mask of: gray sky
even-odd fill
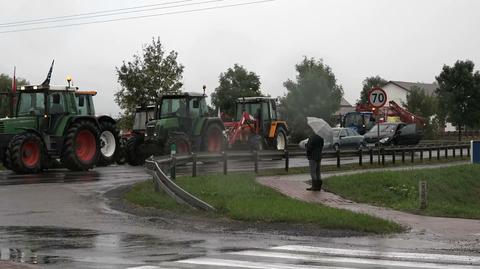
[[[97,113],[116,114],[120,111],[113,99],[113,94],[120,88],[116,81],[115,66],[120,66],[123,60],[128,60],[155,36],[159,36],[167,50],[178,50],[180,62],[185,65],[184,80],[184,90],[201,91],[202,84],[206,84],[210,93],[218,84],[218,75],[236,62],[261,76],[262,92],[275,96],[283,95],[286,91],[282,83],[289,78],[294,79],[296,74],[293,66],[305,56],[320,58],[333,69],[339,83],[343,86],[346,99],[353,103],[359,98],[362,80],[366,77],[378,74],[388,80],[399,80],[417,82],[433,82],[444,64],[452,65],[457,59],[469,59],[480,65],[480,16],[480,1],[468,0],[395,0],[279,0],[261,4],[184,14],[179,14],[116,22],[35,31],[0,34],[0,72],[12,74],[13,66],[17,66],[17,75],[28,79],[33,83],[41,83],[45,77],[51,60],[55,59],[56,63],[52,79],[52,84],[64,84],[66,75],[71,75],[76,85],[83,89],[97,89],[99,93],[96,98]],[[0,23],[58,16],[168,2],[173,0],[21,0],[9,1],[3,0],[0,5]],[[249,2],[249,0],[225,0],[220,2],[188,7],[147,12],[141,14],[156,14],[171,11]],[[0,27],[0,31],[12,29]]]

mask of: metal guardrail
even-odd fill
[[[215,208],[189,193],[184,190],[174,183],[176,176],[176,166],[191,163],[192,167],[192,177],[197,177],[197,167],[199,161],[206,163],[211,162],[221,162],[223,165],[223,174],[228,174],[228,168],[229,160],[243,160],[252,161],[253,165],[253,171],[258,174],[259,168],[259,160],[267,158],[285,160],[285,171],[289,171],[290,158],[299,157],[306,157],[305,151],[301,150],[296,150],[292,151],[287,150],[283,151],[242,151],[215,153],[194,153],[182,155],[162,156],[152,159],[146,160],[146,167],[152,175],[154,179],[156,192],[162,189],[179,203],[187,204],[193,208],[208,211],[215,211]],[[463,157],[466,149],[466,156],[470,156],[470,144],[456,144],[458,145],[436,146],[431,146],[425,145],[413,147],[392,147],[384,148],[380,147],[367,149],[336,151],[324,151],[321,158],[336,158],[337,168],[341,168],[341,157],[357,157],[359,166],[365,165],[364,158],[366,155],[371,166],[375,163],[386,165],[386,156],[391,156],[391,162],[395,164],[399,155],[403,164],[409,156],[411,164],[415,161],[416,153],[419,153],[419,159],[422,161],[427,158],[431,160],[435,157],[438,161],[442,158],[449,159],[449,152],[451,157],[456,157],[457,150],[460,150],[460,156]],[[170,166],[170,178],[163,172],[161,165]],[[444,155],[440,156],[443,150]],[[376,162],[373,157],[377,157]]]
[[[155,186],[155,191],[159,191],[161,187],[165,192],[179,203],[187,205],[193,208],[198,209],[205,211],[215,211],[214,207],[196,197],[181,188],[170,179],[162,170],[157,162],[152,160],[146,160],[146,166],[148,171],[153,177],[154,182]]]

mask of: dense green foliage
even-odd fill
[[[262,94],[260,90],[261,83],[260,82],[260,77],[253,72],[247,70],[242,66],[236,63],[233,68],[229,68],[225,73],[221,73],[219,77],[219,85],[211,95],[212,103],[216,108],[230,116],[234,116],[235,112],[235,99],[242,97],[250,97],[261,96]]]
[[[360,97],[359,103],[364,104],[368,104],[368,94],[371,89],[375,87],[382,87],[384,86],[389,82],[384,79],[377,75],[378,76],[374,76],[365,78],[361,85],[363,85]]]
[[[177,62],[178,52],[172,51],[167,54],[159,38],[157,39],[152,39],[152,43],[145,45],[141,55],[134,53],[133,60],[126,62],[124,61],[121,66],[116,68],[118,78],[121,88],[115,95],[115,100],[120,107],[125,110],[128,115],[134,112],[136,106],[151,104],[157,102],[160,95],[165,92],[174,92],[179,91],[183,84],[181,82],[184,66]]]
[[[478,177],[480,166],[476,165],[463,165],[447,168],[389,172],[375,172],[355,175],[330,178],[325,183],[327,190],[357,202],[389,207],[399,210],[425,215],[480,219],[480,181]],[[420,179],[427,181],[428,189],[428,207],[424,210],[419,210],[419,197],[418,188]]]
[[[432,139],[437,138],[440,130],[440,125],[438,117],[432,117],[437,114],[438,110],[438,105],[436,96],[427,94],[424,89],[416,86],[414,86],[409,91],[406,98],[407,102],[402,104],[406,109],[414,114],[424,118],[426,125],[424,129],[424,137],[428,139]]]
[[[452,123],[459,128],[465,126],[474,128],[480,126],[480,73],[474,70],[474,63],[468,60],[466,61],[457,61],[453,67],[445,65],[440,73],[436,78],[439,86],[437,90],[439,113],[440,118]],[[461,139],[460,133],[458,138]]]
[[[258,184],[253,174],[232,174],[227,176],[221,175],[201,176],[196,178],[186,177],[177,179],[176,183],[195,195],[214,206],[218,211],[218,216],[225,216],[237,220],[273,223],[277,222],[296,223],[308,223],[315,224],[322,228],[350,230],[377,233],[399,232],[403,229],[398,225],[392,222],[380,219],[363,214],[354,213],[344,210],[335,209],[316,204],[312,204],[289,198],[271,189]],[[178,206],[163,193],[154,193],[152,182],[138,184],[131,192],[126,195],[127,200],[139,205],[171,210],[187,210],[182,206]]]
[[[283,83],[288,92],[286,96],[281,99],[281,105],[280,110],[282,115],[287,121],[292,131],[291,136],[294,143],[307,137],[310,129],[307,124],[306,118],[307,116],[322,118],[328,122],[332,122],[334,113],[340,108],[340,104],[343,94],[343,90],[341,86],[337,84],[337,81],[333,72],[329,66],[323,63],[323,61],[305,57],[302,62],[296,65],[297,76],[296,81],[289,80]]]

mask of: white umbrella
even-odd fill
[[[325,143],[328,143],[332,144],[333,142],[333,131],[330,125],[324,120],[320,118],[312,117],[307,117],[307,122],[308,124],[312,129],[315,133],[323,138]]]

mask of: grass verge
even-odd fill
[[[377,159],[375,157],[373,165],[369,163],[369,160],[363,159],[364,162],[362,166],[358,165],[358,163],[344,164],[339,168],[335,165],[322,165],[322,172],[348,171],[364,169],[389,168],[407,166],[443,164],[448,163],[470,160],[470,157],[450,157],[447,159],[442,159],[438,160],[434,159],[431,160],[425,159],[422,161],[415,159],[415,162],[413,163],[408,159],[406,159],[405,163],[401,163],[401,159],[397,160],[395,164],[391,162],[387,162],[383,165],[377,163]],[[263,170],[259,170],[258,176],[290,175],[295,174],[306,174],[310,173],[309,167],[292,167],[294,168],[289,168],[289,172],[286,172],[283,168]]]
[[[397,172],[376,172],[347,176],[332,177],[325,181],[326,189],[354,201],[388,207],[399,210],[423,215],[480,219],[480,182],[479,178],[480,170],[480,165],[462,165],[453,167],[434,169],[405,171]],[[426,180],[428,187],[428,207],[423,210],[419,210],[419,195],[418,188],[420,180]]]
[[[213,216],[220,217],[226,217],[236,220],[252,222],[279,223],[312,224],[318,225],[319,228],[356,231],[382,234],[404,231],[401,226],[393,222],[366,215],[343,210],[326,207],[318,204],[312,204],[289,198],[271,189],[256,183],[254,174],[231,174],[227,176],[217,175],[200,176],[195,178],[187,177],[178,178],[176,182],[188,191],[214,206],[219,211]],[[130,202],[142,206],[175,211],[194,212],[184,206],[177,204],[163,192],[155,193],[152,182],[143,182],[134,186],[132,190],[125,195],[125,199]]]

